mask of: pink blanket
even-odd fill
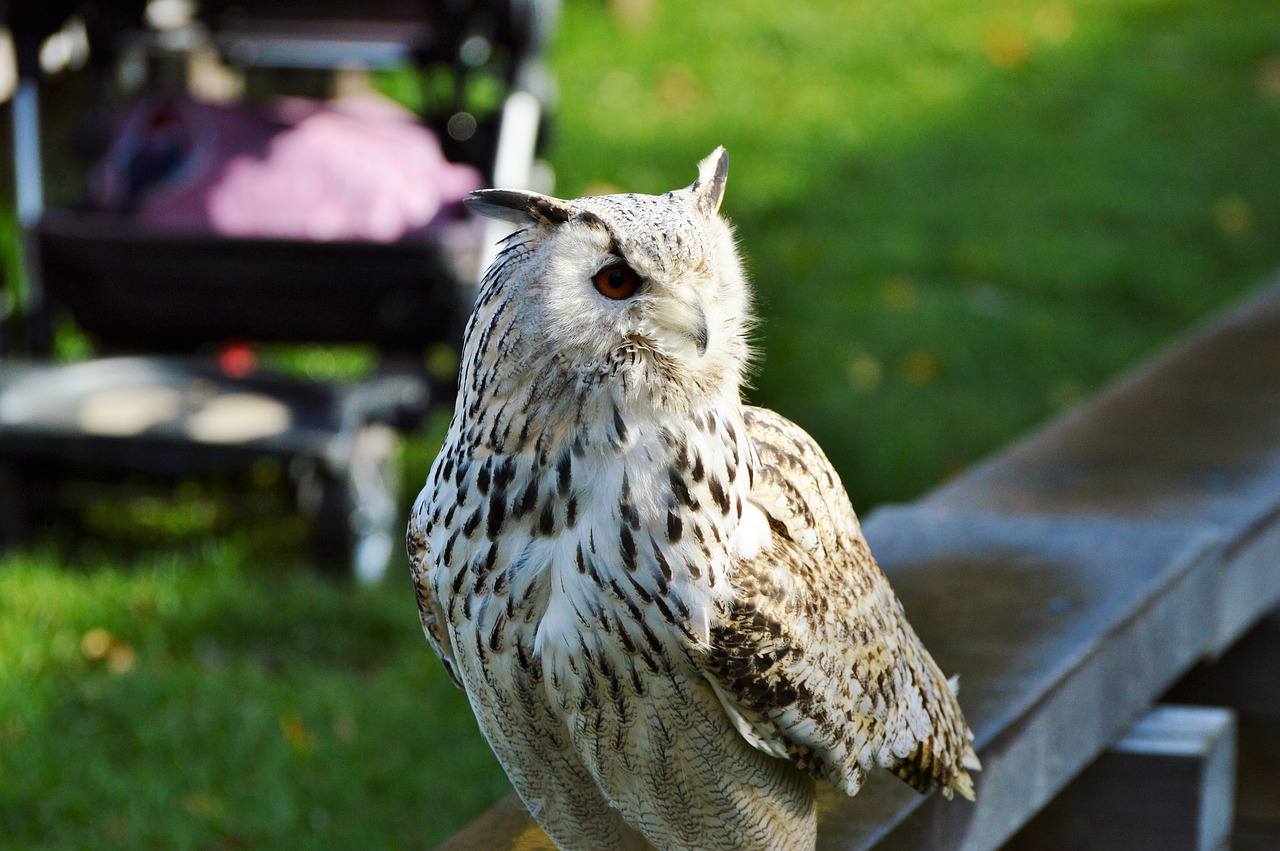
[[[286,98],[267,111],[209,105],[174,95],[142,102],[130,111],[104,161],[91,174],[92,206],[126,212],[155,229],[211,231],[233,237],[276,237],[316,240],[393,241],[426,228],[444,206],[455,203],[483,184],[476,169],[445,161],[435,136],[402,107],[378,95],[364,95],[323,103]]]

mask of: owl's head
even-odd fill
[[[726,184],[729,157],[721,147],[700,163],[698,179],[690,186],[658,196],[627,194],[588,197],[567,201],[529,192],[496,189],[475,192],[466,203],[478,213],[523,225],[487,273],[472,329],[476,337],[487,304],[509,315],[512,323],[504,337],[519,338],[521,351],[513,353],[531,370],[572,371],[580,388],[587,381],[623,402],[651,401],[683,407],[696,398],[713,402],[731,393],[736,400],[748,356],[746,337],[750,322],[750,294],[734,245],[731,228],[718,214]],[[469,351],[480,343],[468,340]]]

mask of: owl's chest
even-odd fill
[[[478,676],[524,667],[557,681],[577,680],[582,668],[622,660],[652,674],[670,667],[682,649],[705,639],[719,601],[728,593],[731,555],[728,545],[738,518],[732,507],[739,499],[726,453],[680,445],[684,456],[665,457],[666,441],[620,457],[566,451],[542,464],[497,456],[454,463],[447,479],[441,475],[428,536],[434,560],[432,580],[458,650]]]

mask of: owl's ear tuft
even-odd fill
[[[697,181],[689,187],[700,209],[708,215],[715,215],[721,206],[727,182],[728,164],[728,154],[721,145],[699,163],[699,176]]]
[[[468,208],[480,215],[520,224],[533,224],[560,225],[569,220],[571,211],[567,203],[561,200],[536,193],[516,190],[489,189],[475,191],[464,200]]]

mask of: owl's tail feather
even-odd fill
[[[968,770],[979,770],[981,765],[971,745],[967,744],[959,765],[947,765],[949,755],[935,751],[933,740],[922,742],[912,755],[900,761],[889,769],[892,773],[922,794],[938,788],[948,800],[956,793],[970,801],[976,800],[975,784]]]
[[[982,766],[973,748],[969,745],[962,760],[962,768],[953,778],[949,788],[970,802],[976,801],[976,793],[973,779],[968,772],[981,770]]]
[[[973,733],[965,722],[957,700],[959,676],[945,677],[917,637],[911,647],[916,650],[914,678],[921,691],[926,712],[932,721],[932,734],[921,740],[914,751],[891,767],[890,771],[922,794],[937,788],[949,800],[957,793],[969,801],[976,800],[975,783],[969,772],[981,770],[981,764],[972,745]],[[904,630],[914,638],[909,626],[904,625]]]

